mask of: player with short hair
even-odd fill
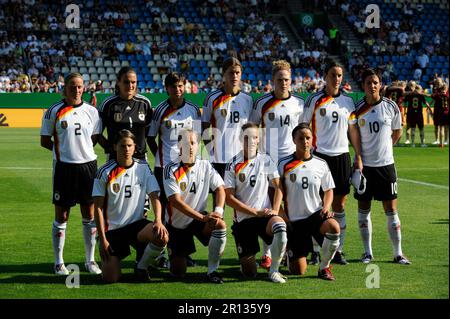
[[[154,113],[150,126],[147,139],[149,147],[155,158],[155,166],[154,171],[161,188],[163,188],[163,169],[169,163],[178,160],[179,153],[178,144],[178,137],[180,129],[193,129],[200,132],[201,120],[201,115],[199,107],[184,98],[186,78],[175,72],[168,74],[165,78],[165,87],[168,94],[169,98],[158,105]],[[167,202],[163,189],[161,192],[161,200],[164,210]],[[158,137],[158,143],[156,143],[156,137]]]
[[[335,61],[329,61],[325,69],[325,76],[326,86],[320,92],[310,95],[306,102],[303,117],[303,121],[311,124],[313,134],[312,139],[313,154],[325,160],[330,168],[334,183],[332,210],[335,218],[338,222],[340,227],[340,245],[334,257],[333,262],[343,265],[348,264],[343,253],[343,248],[346,231],[346,222],[345,207],[347,196],[350,192],[350,185],[349,180],[352,173],[352,165],[348,145],[350,141],[355,151],[355,158],[353,164],[353,170],[362,169],[360,141],[360,135],[357,126],[349,123],[350,114],[355,111],[355,104],[350,96],[342,92],[340,88],[344,74],[344,67]],[[311,257],[313,264],[319,263],[317,250]]]
[[[98,231],[100,244],[100,253],[102,261],[103,280],[108,283],[113,283],[119,281],[121,274],[120,260],[130,255],[130,246],[136,249],[136,257],[135,274],[140,282],[149,282],[148,268],[151,263],[164,249],[168,241],[168,232],[162,223],[161,214],[161,205],[158,197],[159,187],[155,177],[146,161],[133,158],[136,148],[136,139],[133,133],[125,129],[120,131],[113,140],[115,159],[111,159],[98,170],[95,180],[92,194],[95,204],[95,219]],[[147,193],[150,199],[155,216],[154,222],[148,221],[142,214]]]
[[[362,263],[369,263],[373,260],[372,241],[371,203],[372,199],[382,201],[387,221],[387,228],[392,243],[395,263],[404,264],[410,264],[409,260],[402,254],[400,220],[398,215],[397,200],[397,177],[393,154],[393,146],[398,140],[402,134],[401,115],[397,105],[392,101],[380,96],[381,76],[372,69],[366,69],[362,75],[365,97],[357,103],[356,110],[351,116],[350,123],[358,125],[361,136],[362,161],[364,166],[362,172],[366,180],[366,187],[364,193],[355,192],[354,196],[358,201],[358,219],[360,232],[364,246],[364,253],[361,259]]]
[[[288,239],[287,250],[289,269],[292,274],[303,275],[307,269],[306,257],[312,248],[312,236],[321,246],[322,259],[319,266],[318,277],[325,280],[336,280],[331,271],[330,263],[339,246],[340,229],[338,222],[333,218],[333,213],[330,209],[333,199],[334,181],[327,163],[323,159],[311,154],[313,135],[308,123],[301,123],[292,131],[292,136],[296,149],[294,153],[280,160],[278,164],[278,170],[280,175],[284,201],[284,210],[281,214],[288,225]],[[324,194],[322,199],[320,192],[321,188]]]
[[[83,78],[80,73],[71,73],[64,78],[63,99],[50,107],[44,114],[40,133],[41,137],[41,146],[53,152],[53,203],[55,207],[55,218],[52,228],[53,248],[55,259],[54,270],[57,275],[69,275],[68,271],[64,264],[63,253],[65,243],[66,229],[71,207],[79,203],[82,216],[83,232],[86,257],[85,267],[91,273],[98,274],[102,272],[94,260],[96,238],[96,228],[94,220],[94,208],[92,196],[92,184],[97,168],[97,156],[94,151],[94,147],[101,133],[101,122],[97,109],[81,100],[84,89]]]
[[[449,94],[447,86],[441,78],[437,78],[434,82],[433,91],[433,96],[432,94],[434,108],[433,115],[433,120],[435,128],[435,132],[436,140],[433,144],[438,144],[441,148],[448,144],[449,113]]]
[[[129,129],[136,137],[136,145],[137,149],[134,157],[139,159],[146,160],[146,139],[153,111],[150,100],[143,96],[137,93],[137,73],[132,67],[122,67],[117,74],[117,80],[115,90],[115,94],[103,101],[99,108],[99,113],[103,123],[102,131],[106,128],[108,138],[103,137],[98,141],[108,155],[108,159],[114,159],[115,155],[113,145],[113,139],[121,129]]]
[[[204,246],[208,246],[208,263],[207,280],[213,283],[222,284],[223,280],[217,271],[226,243],[226,225],[223,219],[223,208],[225,200],[225,194],[223,186],[223,180],[208,160],[202,160],[197,158],[199,143],[198,135],[193,129],[180,130],[178,147],[180,151],[179,161],[169,163],[164,170],[164,186],[168,201],[165,220],[169,234],[168,246],[170,265],[170,272],[177,277],[183,277],[186,273],[187,256],[195,252],[194,235]],[[217,204],[212,212],[206,213],[209,191],[214,191]]]
[[[223,88],[213,91],[206,96],[202,111],[202,125],[203,139],[206,146],[210,152],[210,161],[222,178],[224,176],[226,164],[241,150],[239,143],[235,143],[239,138],[241,128],[249,119],[251,115],[253,102],[251,96],[243,92],[240,87],[243,68],[239,60],[230,56],[230,58],[225,59],[222,66],[223,78]]]
[[[409,135],[408,130],[411,129],[411,143],[412,147],[415,147],[415,127],[418,126],[420,133],[421,147],[426,147],[424,136],[424,127],[423,110],[423,106],[426,105],[428,111],[432,112],[428,103],[425,99],[426,94],[424,94],[421,86],[417,84],[413,81],[410,81],[409,84],[410,91],[406,92],[404,103],[407,109],[407,127],[406,140],[409,141]]]
[[[250,121],[257,124],[260,124],[263,129],[263,139],[262,148],[264,152],[271,156],[272,160],[277,163],[279,159],[291,154],[295,151],[295,145],[292,144],[291,135],[292,131],[300,122],[303,112],[304,102],[303,98],[290,92],[291,88],[291,66],[286,60],[278,60],[273,62],[272,67],[272,79],[274,86],[273,92],[268,93],[257,99],[254,104]],[[260,266],[269,270],[271,263],[271,252],[269,247],[263,240],[263,249]],[[269,191],[270,200],[273,201],[274,192],[270,186]]]
[[[259,140],[259,134],[258,125],[249,122],[242,126],[241,142],[243,143],[243,151],[236,155],[227,166],[225,174],[225,181],[226,203],[234,209],[234,221],[232,229],[236,244],[243,275],[247,277],[255,277],[257,272],[255,260],[255,254],[259,251],[258,236],[262,238],[267,244],[272,244],[273,260],[270,267],[269,279],[276,283],[285,283],[286,279],[279,271],[279,267],[286,248],[287,239],[285,222],[278,214],[282,198],[282,193],[277,168],[269,155],[258,152]],[[272,205],[268,196],[269,183],[274,186],[274,199]]]
[[[179,151],[178,146],[178,132],[182,129],[193,129],[200,132],[201,128],[201,114],[198,106],[184,98],[186,78],[178,73],[174,72],[168,74],[165,78],[164,82],[169,98],[158,105],[153,115],[148,134],[147,141],[149,147],[155,158],[154,171],[161,190],[160,197],[163,213],[167,205],[167,200],[163,184],[163,169],[170,162],[178,160]],[[195,262],[188,256],[188,266],[194,266]],[[165,257],[161,256],[159,259],[161,264]],[[158,135],[158,143],[155,142]]]

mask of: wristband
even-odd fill
[[[222,207],[216,206],[214,210],[214,212],[215,212],[221,215],[222,216],[223,216],[224,210]]]

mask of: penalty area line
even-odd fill
[[[443,189],[449,190],[449,188],[448,186],[440,185],[429,183],[413,180],[401,178],[398,178],[399,181],[411,183],[421,185],[426,186]]]

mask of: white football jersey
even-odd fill
[[[42,136],[53,136],[53,156],[55,160],[67,163],[72,163],[81,164],[96,160],[97,156],[94,151],[93,143],[91,137],[93,135],[101,134],[102,124],[97,109],[88,103],[83,102],[79,105],[69,105],[63,100],[49,107],[44,114],[40,134]]]
[[[223,180],[213,167],[209,161],[197,159],[193,167],[179,162],[173,162],[168,164],[164,170],[164,188],[167,198],[175,194],[179,194],[186,204],[198,212],[206,211],[207,207],[209,190],[215,191],[217,187],[224,185]],[[166,213],[165,220],[174,227],[180,229],[185,229],[191,223],[193,219],[171,206],[170,201],[166,208]]]
[[[211,123],[213,137],[213,148],[211,148],[210,159],[211,163],[228,163],[234,156],[240,152],[242,148],[241,143],[238,143],[241,132],[241,127],[249,121],[252,112],[253,102],[251,96],[243,92],[234,95],[230,95],[221,90],[215,90],[206,96],[202,111],[202,122]]]
[[[268,154],[258,154],[255,158],[245,160],[242,152],[234,157],[232,161],[227,165],[224,178],[225,188],[233,188],[235,191],[235,197],[242,202],[247,205],[258,210],[266,208],[271,208],[271,203],[268,194],[269,183],[274,179],[279,177],[276,165]],[[245,219],[255,217],[243,212],[235,211],[234,216],[234,220],[239,222]]]
[[[399,109],[396,103],[384,97],[377,104],[371,105],[367,104],[364,98],[357,103],[356,110],[351,116],[350,123],[358,125],[361,137],[361,147],[363,166],[376,167],[386,166],[394,163],[392,139],[391,136],[393,130],[402,129],[401,116]]]
[[[355,105],[351,97],[343,93],[333,97],[328,95],[323,90],[308,97],[304,110],[303,121],[311,124],[313,135],[312,145],[317,152],[330,156],[336,156],[349,152],[348,129],[350,114],[355,111]]]
[[[182,106],[178,109],[171,106],[168,99],[160,104],[157,107],[150,125],[148,136],[158,136],[158,149],[155,158],[155,167],[163,167],[169,163],[177,160],[179,155],[178,142],[178,134],[181,129],[192,129],[200,133],[201,131],[201,115],[198,106],[190,102],[185,100]]]
[[[278,160],[295,152],[295,146],[292,139],[292,131],[301,121],[302,116],[304,109],[304,100],[300,96],[292,95],[285,99],[277,99],[273,93],[268,93],[256,100],[250,121],[257,124],[260,124],[263,129],[263,136],[262,151],[270,155],[274,162],[278,162]]]
[[[142,160],[135,159],[133,164],[130,168],[121,167],[115,160],[111,160],[99,168],[96,176],[94,180],[92,197],[104,197],[104,213],[109,230],[118,229],[137,221],[143,218],[146,195],[156,191],[159,195],[160,190],[158,183],[147,162]]]
[[[284,188],[284,208],[288,216],[290,221],[295,221],[307,218],[319,210],[323,209],[323,203],[320,194],[320,189],[326,191],[335,187],[333,179],[327,163],[323,160],[312,155],[309,160],[299,160],[295,158],[295,153],[280,160],[278,165],[278,169]]]

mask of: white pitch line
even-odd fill
[[[417,184],[427,186],[443,189],[449,190],[449,188],[448,186],[440,185],[429,183],[423,182],[412,180],[400,178],[397,179],[400,181],[402,181]]]

